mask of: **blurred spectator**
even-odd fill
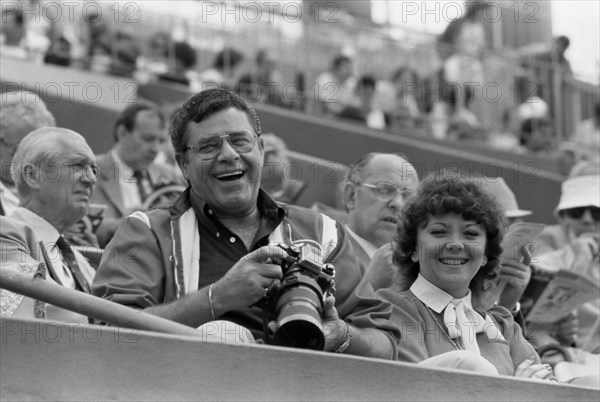
[[[356,86],[356,80],[354,77],[353,62],[350,57],[343,55],[337,55],[332,62],[331,69],[320,74],[316,79],[314,87],[315,94],[313,98],[316,103],[316,113],[321,114],[330,114],[337,115],[341,113],[345,106],[352,104]]]
[[[445,60],[439,78],[438,95],[432,105],[430,127],[433,138],[443,139],[449,137],[453,139],[481,139],[482,133],[478,119],[471,109],[472,104],[477,101],[472,83],[483,83],[483,65],[481,60],[485,46],[485,31],[482,23],[473,21],[460,24],[455,40],[455,52]]]
[[[199,84],[191,71],[196,64],[197,60],[196,50],[187,42],[181,41],[173,43],[173,58],[169,60],[170,67],[168,72],[159,75],[158,78],[162,81],[171,82],[187,86],[199,87]],[[191,88],[194,90],[198,88]]]
[[[570,45],[570,39],[566,36],[557,36],[553,41],[549,48],[546,50],[537,54],[529,55],[529,58],[524,61],[525,66],[529,66],[529,64],[534,64],[529,67],[534,67],[538,73],[542,75],[553,69],[559,69],[561,73],[570,74],[572,73],[570,63],[565,56],[566,51]]]
[[[456,51],[457,43],[460,41],[459,36],[462,35],[462,29],[465,24],[474,23],[482,24],[484,31],[483,38],[490,37],[489,32],[493,29],[490,23],[491,21],[485,10],[488,6],[487,1],[476,0],[462,3],[467,7],[462,16],[451,21],[447,26],[443,33],[437,38],[437,48],[439,56],[444,60],[453,55]]]
[[[169,61],[175,57],[171,53],[175,53],[174,47],[172,44],[170,36],[167,32],[162,31],[158,31],[150,35],[147,48],[139,58],[138,56],[138,69],[153,76],[157,76],[161,74],[166,74],[169,70]]]
[[[396,130],[401,130],[409,128],[414,128],[419,124],[420,112],[419,98],[421,86],[418,74],[412,69],[408,67],[402,67],[395,71],[392,77],[392,82],[395,89],[395,96],[392,104],[392,108],[388,114],[391,126]]]
[[[89,11],[84,14],[84,21],[82,38],[86,49],[85,59],[83,62],[83,67],[92,69],[99,72],[106,72],[110,64],[111,46],[113,40],[108,23],[104,20],[95,7],[90,7]]]
[[[596,164],[600,164],[600,102],[596,102],[594,106],[594,114],[592,118],[579,122],[574,133],[566,143],[561,144],[561,148],[564,153],[570,154],[569,166],[572,166],[582,161],[588,161]]]
[[[22,139],[30,132],[38,128],[55,126],[55,120],[52,114],[48,111],[44,102],[37,94],[30,92],[18,92],[14,93],[3,93],[1,97],[0,118],[0,160],[0,215],[9,215],[18,207],[19,201],[18,192],[12,177],[12,173],[17,167],[13,165],[12,160],[18,146]]]
[[[296,202],[299,197],[306,186],[305,182],[295,180],[285,175],[289,170],[291,161],[288,155],[288,150],[284,141],[272,133],[266,133],[262,135],[264,145],[264,164],[261,179],[261,189],[265,190],[274,198],[279,201],[292,204]]]
[[[0,28],[0,41],[2,53],[10,55],[14,57],[23,58],[33,57],[37,61],[39,56],[42,57],[49,45],[49,40],[44,34],[32,29],[29,29],[22,11],[15,1],[11,4],[3,4]]]
[[[235,49],[227,47],[222,50],[216,55],[211,68],[199,74],[198,79],[200,86],[199,90],[201,90],[213,87],[220,87],[231,88],[236,81],[238,68],[244,59],[244,55]]]
[[[375,102],[376,81],[372,76],[364,75],[357,82],[355,90],[355,97],[352,102],[344,107],[339,114],[340,117],[361,121],[371,128],[380,129],[385,129],[385,120],[384,115]]]
[[[271,104],[279,106],[288,106],[290,100],[284,97],[283,88],[284,85],[282,75],[276,68],[276,58],[272,51],[263,49],[257,52],[255,59],[256,67],[251,71],[241,77],[239,81],[240,91],[249,101]],[[286,94],[291,100],[297,97]]]
[[[529,118],[523,121],[519,132],[519,139],[521,147],[526,151],[540,155],[552,155],[555,149],[554,129],[550,119],[533,118]]]
[[[514,87],[514,97],[515,105],[512,111],[507,112],[506,119],[507,126],[510,131],[517,133],[521,130],[524,122],[529,119],[549,119],[549,109],[548,105],[542,98],[538,96],[538,91],[539,87],[531,80],[525,76],[520,76],[515,78]]]
[[[178,169],[168,165],[155,162],[157,156],[168,139],[164,115],[156,105],[148,103],[136,103],[125,108],[119,116],[114,127],[115,146],[108,153],[97,156],[97,163],[99,168],[98,181],[91,202],[107,205],[103,221],[97,231],[99,243],[103,247],[108,243],[121,220],[135,210],[143,209],[144,202],[156,191],[163,187],[175,184],[181,184],[181,175]]]
[[[547,226],[538,239],[539,250],[536,265],[545,270],[554,272],[560,269],[567,269],[587,274],[589,279],[597,282],[600,275],[600,265],[598,259],[600,251],[600,170],[597,165],[590,164],[590,170],[581,168],[577,174],[583,175],[568,178],[562,185],[560,200],[555,212],[558,221],[558,225]],[[593,334],[595,323],[600,315],[600,305],[598,299],[584,304],[577,309],[577,319],[568,326],[563,325],[545,329],[549,334],[566,345],[571,345],[575,343],[580,347],[584,346],[594,336],[598,342],[597,328]]]
[[[111,60],[108,74],[125,77],[132,77],[137,67],[137,59],[140,52],[134,36],[126,32],[119,30],[114,34],[114,41],[111,50]]]
[[[1,29],[2,39],[2,44],[5,46],[10,46],[19,47],[23,46],[26,39],[26,32],[25,19],[22,12],[19,8],[7,8],[5,11],[3,8]]]

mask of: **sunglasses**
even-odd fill
[[[562,211],[565,215],[573,219],[580,219],[584,214],[586,210],[589,210],[594,221],[600,221],[600,208],[593,206],[584,206],[586,207],[581,207],[566,209]]]

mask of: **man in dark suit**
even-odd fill
[[[127,107],[119,116],[114,127],[114,136],[116,143],[108,153],[97,156],[99,174],[98,181],[92,202],[98,204],[103,204],[107,207],[103,215],[103,220],[96,233],[101,246],[106,245],[122,219],[131,213],[145,208],[144,203],[153,192],[168,185],[183,184],[182,176],[178,169],[166,163],[158,162],[157,158],[166,145],[168,137],[164,115],[157,106],[149,103],[136,103]]]

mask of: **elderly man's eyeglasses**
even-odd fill
[[[596,221],[600,221],[600,208],[593,206],[588,206],[584,207],[579,207],[567,209],[563,210],[564,214],[568,216],[573,219],[580,219],[584,215],[585,211],[589,209],[592,217]]]
[[[186,147],[185,151],[189,150],[200,156],[201,159],[208,160],[213,158],[218,155],[221,149],[224,140],[225,138],[235,151],[239,153],[248,153],[253,149],[256,143],[257,136],[254,132],[247,130],[240,130],[214,135],[201,139],[196,145]]]
[[[358,185],[371,189],[378,198],[383,201],[387,202],[395,198],[400,193],[405,199],[410,197],[414,195],[414,191],[404,187],[398,187],[391,184],[385,183],[380,183],[376,185],[368,183],[355,183]]]

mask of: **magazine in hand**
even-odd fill
[[[549,324],[557,322],[584,303],[598,299],[600,295],[600,286],[598,280],[598,276],[600,272],[600,265],[598,261],[598,254],[591,262],[584,267],[575,265],[569,269],[561,269],[557,271],[550,271],[541,267],[533,266],[532,278],[521,299],[521,307],[527,321],[542,324]]]
[[[537,245],[535,241],[545,227],[544,224],[525,222],[516,222],[510,226],[504,236],[502,245],[503,249],[502,259],[511,259],[519,261],[523,261],[523,248],[527,249],[533,256],[537,251]]]

